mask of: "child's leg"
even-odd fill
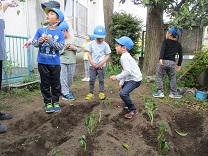
[[[158,68],[156,81],[157,85],[157,90],[161,90],[163,92],[164,91],[163,86],[163,78],[166,72],[163,66],[161,66],[158,62]]]
[[[73,64],[69,64],[69,76],[68,74],[69,78],[69,87],[72,85],[74,77],[76,66],[76,65],[74,62]]]
[[[87,60],[86,65],[87,66],[86,69],[87,69],[86,72],[86,78],[89,78],[90,76],[90,72],[89,68],[90,66],[90,62],[88,61]]]
[[[131,92],[136,88],[140,86],[141,82],[140,80],[140,82],[130,81],[125,81],[124,85],[122,86],[122,90],[120,92],[120,96],[123,101],[127,107],[128,107],[129,111],[135,110],[136,109],[130,98],[129,93]]]
[[[48,65],[38,64],[38,70],[40,74],[40,87],[42,95],[43,95],[45,105],[46,104],[51,103],[51,96],[50,87],[51,81],[50,74],[50,70]]]
[[[54,65],[56,66],[51,66],[50,70],[51,84],[52,99],[52,103],[58,103],[59,101],[59,97],[61,89],[60,79],[60,75],[61,67],[60,65]]]
[[[103,69],[97,70],[99,82],[99,92],[104,92],[104,79],[105,69],[107,68],[103,67],[101,68]]]
[[[85,74],[85,78],[87,78],[87,62],[89,61],[85,60],[84,59],[84,64]]]
[[[174,94],[178,93],[177,92],[176,81],[176,73],[175,64],[172,60],[172,63],[168,69],[167,72],[170,82],[170,92]]]
[[[69,94],[69,86],[68,81],[69,83],[69,78],[68,69],[69,65],[63,64],[61,64],[61,74],[60,78],[61,84],[61,91],[63,95],[65,95]]]
[[[93,95],[94,89],[94,85],[96,78],[97,74],[97,70],[93,70],[91,66],[90,67],[90,75],[89,88],[90,93],[92,93]]]

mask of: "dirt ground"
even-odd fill
[[[71,89],[78,100],[72,101],[63,101],[60,96],[61,113],[55,112],[51,114],[45,114],[42,96],[38,90],[34,91],[23,97],[19,95],[6,96],[0,100],[0,111],[13,114],[14,118],[10,120],[6,120],[0,122],[8,127],[8,131],[0,134],[0,155],[3,156],[66,156],[158,156],[157,139],[159,131],[159,122],[167,122],[168,132],[164,134],[170,149],[167,153],[163,152],[162,155],[173,156],[208,156],[208,123],[207,112],[191,108],[186,104],[180,104],[174,107],[170,104],[178,100],[170,99],[165,103],[157,99],[158,111],[154,111],[155,122],[151,126],[145,105],[145,98],[152,97],[152,90],[149,83],[144,83],[138,88],[131,93],[132,100],[140,113],[131,119],[124,119],[125,110],[115,106],[122,102],[117,91],[118,82],[112,81],[106,79],[105,84],[105,93],[112,105],[112,109],[106,99],[102,101],[97,98],[98,83],[95,84],[95,99],[87,101],[84,99],[88,92],[88,82],[75,82]],[[98,114],[102,109],[102,119],[100,123],[95,129],[91,138],[87,130],[84,124],[86,117],[92,113]],[[86,152],[83,151],[83,147],[79,141],[79,137],[86,136]],[[174,130],[189,134],[186,136],[180,136]],[[130,146],[128,150],[123,147],[124,142]]]

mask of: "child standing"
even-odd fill
[[[94,40],[94,36],[92,35],[87,35],[86,38],[86,43],[85,41],[82,47],[82,51],[84,52],[83,61],[84,59],[85,74],[85,78],[82,79],[82,81],[89,81],[90,79],[90,74],[89,69],[90,63],[88,57],[88,51],[86,50],[86,46],[90,41]]]
[[[60,80],[61,78],[61,90],[63,95],[62,99],[65,100],[75,100],[75,98],[73,94],[70,89],[71,84],[72,84],[75,71],[76,67],[76,53],[77,53],[81,52],[81,48],[82,49],[79,42],[76,37],[72,37],[69,33],[68,31],[69,27],[67,23],[66,22],[62,22],[58,27],[58,29],[64,33],[65,39],[65,44],[64,48],[61,52],[60,54],[61,66],[61,75]]]
[[[124,36],[118,39],[114,39],[116,40],[116,52],[121,55],[120,61],[121,61],[122,68],[122,72],[119,74],[115,76],[115,75],[110,76],[110,79],[113,80],[119,80],[119,86],[118,90],[120,91],[120,96],[123,101],[125,106],[123,107],[128,107],[129,112],[126,115],[125,113],[125,118],[131,118],[135,115],[138,114],[138,110],[136,110],[136,109],[130,98],[130,97],[129,93],[133,91],[135,88],[139,87],[142,81],[142,74],[139,67],[136,62],[133,58],[129,53],[129,51],[133,48],[134,44],[132,40],[128,37],[126,36]]]
[[[98,75],[99,83],[99,95],[98,95],[101,100],[104,100],[105,98],[105,94],[103,93],[104,89],[104,77],[106,66],[106,61],[109,59],[111,51],[109,46],[104,40],[104,39],[106,35],[106,31],[104,27],[102,26],[98,26],[96,27],[95,27],[93,36],[95,37],[95,40],[88,43],[86,49],[88,52],[88,56],[90,63],[90,74],[89,89],[89,93],[85,98],[85,100],[88,100],[94,98],[94,86],[96,78]]]
[[[152,95],[155,97],[163,98],[164,97],[163,82],[163,78],[166,73],[167,73],[168,76],[170,81],[170,92],[169,97],[174,98],[179,98],[183,97],[178,93],[177,94],[176,81],[176,69],[178,72],[181,68],[181,65],[183,56],[182,51],[182,47],[180,43],[178,42],[176,37],[180,34],[180,30],[175,28],[173,25],[167,32],[166,35],[166,39],[163,40],[159,58],[159,62],[158,67],[156,83],[157,81],[157,92]],[[175,57],[178,52],[179,56],[178,64],[175,67]]]
[[[33,46],[39,48],[38,53],[37,61],[38,63],[38,70],[40,74],[41,84],[40,82],[41,92],[42,94],[44,99],[45,107],[46,112],[48,113],[56,111],[60,111],[61,109],[59,105],[59,97],[61,88],[60,81],[60,69],[61,71],[60,62],[60,55],[59,51],[63,49],[64,47],[64,34],[59,30],[57,30],[57,26],[64,20],[64,16],[62,12],[58,9],[54,8],[47,8],[46,7],[45,12],[47,15],[46,19],[49,25],[48,27],[44,28],[40,28],[38,29],[32,42]]]

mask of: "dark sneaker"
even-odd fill
[[[60,105],[58,103],[54,103],[54,104],[53,108],[55,112],[61,111]]]
[[[46,105],[45,109],[47,113],[51,113],[54,112],[54,109],[52,104],[50,103],[46,104]]]
[[[125,114],[125,118],[131,119],[129,118],[131,118],[135,115],[139,113],[138,112],[137,110],[133,110],[129,112],[130,113]]]
[[[14,117],[10,114],[0,113],[0,120],[7,120],[12,118]]]
[[[164,93],[160,90],[157,90],[159,91],[155,93],[154,92],[153,97],[163,98],[164,97]]]
[[[0,133],[7,131],[7,127],[3,125],[0,124]]]
[[[124,103],[121,103],[117,104],[117,106],[118,108],[122,108],[126,110],[128,110],[128,108]]]
[[[70,95],[68,93],[67,95],[63,95],[62,98],[62,100],[68,101],[70,99]]]
[[[183,96],[178,93],[172,94],[174,93],[170,93],[169,96],[170,98],[174,98],[178,99],[179,98],[183,98],[181,97]]]
[[[62,100],[68,101],[69,100],[75,100],[75,97],[71,94],[66,94],[68,95],[63,95],[62,98]]]

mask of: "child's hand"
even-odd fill
[[[122,86],[119,86],[118,91],[120,92],[122,90]]]
[[[163,65],[163,60],[161,59],[160,58],[159,63],[162,67],[164,64]]]
[[[98,69],[102,69],[103,64],[101,63],[99,63],[97,67]]]
[[[176,65],[176,71],[180,71],[181,70],[181,66]]]
[[[30,42],[26,42],[23,47],[27,49],[31,43]]]
[[[49,36],[45,35],[43,37],[46,42],[49,40]]]
[[[92,63],[92,67],[94,70],[97,69],[97,65],[94,63]]]
[[[78,49],[75,47],[76,46],[71,45],[70,44],[69,49],[70,49],[74,51]]]
[[[115,75],[111,75],[113,76],[110,76],[110,79],[114,81],[115,80],[117,80]]]
[[[39,43],[43,44],[45,41],[44,37],[40,37],[38,41],[39,41]]]

